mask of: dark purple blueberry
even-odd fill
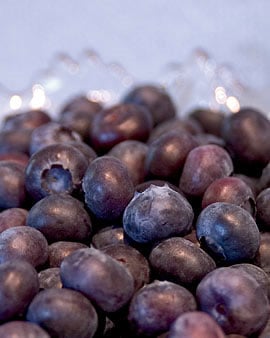
[[[194,296],[186,289],[181,286],[168,281],[156,281],[147,285],[138,291],[133,297],[130,304],[128,319],[132,330],[138,335],[154,337],[163,332],[168,331],[171,325],[176,319],[180,315],[185,312],[196,310],[197,306]]]
[[[105,220],[113,220],[119,218],[127,205],[132,198],[134,193],[134,187],[126,167],[120,160],[111,156],[103,156],[94,160],[89,166],[84,176],[82,185],[85,196],[85,201],[88,207],[96,217]]]
[[[5,118],[3,124],[3,130],[11,130],[24,129],[33,130],[38,127],[51,121],[51,119],[47,112],[40,110],[31,110],[29,111],[21,112],[14,115],[10,115]]]
[[[25,180],[24,167],[19,164],[11,162],[5,161],[0,161],[0,210],[11,208],[20,208],[24,206],[26,202]]]
[[[179,179],[180,173],[185,162],[186,158],[188,154],[197,144],[190,133],[184,132],[180,133],[176,131],[172,131],[165,133],[158,138],[149,145],[149,149],[147,153],[145,164],[146,170],[148,174],[165,179],[172,179],[176,177]]]
[[[28,129],[16,129],[12,130],[8,130],[0,132],[0,154],[15,153],[22,153],[28,155],[29,153],[29,149],[31,138],[32,130]]]
[[[216,179],[228,176],[233,172],[233,166],[232,161],[228,153],[222,148],[216,145],[206,145],[197,147],[190,151],[185,162],[180,180],[179,188],[186,194],[190,196],[202,196],[205,191],[210,184]]]
[[[226,334],[235,333],[245,335],[250,335],[257,332],[265,326],[269,315],[269,302],[267,296],[264,291],[259,285],[256,280],[243,270],[227,267],[216,269],[206,275],[197,288],[196,294],[201,310],[211,315],[223,329]]]
[[[199,122],[205,132],[211,134],[218,136],[221,136],[221,130],[223,122],[225,116],[222,112],[218,111],[215,111],[207,109],[197,109],[189,114],[189,116]]]
[[[124,230],[130,238],[139,243],[151,243],[173,236],[180,236],[188,233],[191,229],[194,214],[191,206],[185,197],[170,188],[166,185],[162,187],[152,185],[142,193],[136,193],[134,197],[130,202],[126,208],[123,217],[123,224]]]
[[[137,140],[143,142],[147,140],[152,129],[152,117],[148,110],[140,106],[129,104],[119,104],[103,110],[97,114],[93,119],[90,131],[91,144],[98,153],[105,153],[117,144],[125,140]]]
[[[86,96],[82,95],[78,95],[74,97],[73,97],[67,102],[65,104],[62,108],[60,114],[61,115],[63,115],[68,112],[81,113],[85,113],[89,114],[89,117],[98,112],[103,108],[100,104],[100,103],[89,100]]]
[[[118,226],[110,226],[103,228],[99,231],[93,236],[92,241],[93,246],[97,249],[102,249],[108,246],[118,244],[124,244],[124,239],[123,228]]]
[[[169,280],[178,284],[184,285],[188,288],[191,288],[198,284],[205,275],[216,268],[216,265],[213,259],[205,252],[192,242],[180,237],[172,237],[161,242],[156,246],[153,249],[150,254],[149,259],[150,265],[158,279]]]
[[[28,213],[29,212],[25,209],[21,208],[10,208],[0,212],[0,233],[9,228],[17,226],[21,226],[26,225],[26,220]]]
[[[0,326],[0,337],[7,338],[50,338],[49,334],[39,326],[35,324],[24,321],[11,321],[9,322],[4,324]]]
[[[255,206],[255,197],[251,189],[244,181],[239,178],[235,177],[224,177],[216,180],[209,185],[204,194],[202,200],[202,209],[209,205],[216,202],[225,202],[234,204],[239,206],[243,208],[249,212],[253,216],[255,216],[256,209]]]
[[[70,254],[78,249],[87,248],[89,247],[85,244],[76,242],[60,241],[59,241],[53,243],[49,245],[49,266],[52,268],[56,267],[60,267],[61,264],[64,258],[65,258]]]
[[[81,139],[80,135],[66,127],[58,123],[54,122],[50,122],[37,128],[32,132],[30,145],[29,152],[32,155],[43,148],[53,144],[60,143],[66,143],[72,141],[80,141]]]
[[[197,238],[196,231],[197,230],[193,228],[192,231],[183,237],[185,239],[191,241],[191,242],[199,247],[200,247],[200,244]]]
[[[34,205],[30,210],[27,219],[27,225],[36,229],[43,233],[49,242],[64,241],[89,241],[92,230],[92,224],[89,215],[80,201],[69,195],[65,194],[53,194],[42,199],[36,203]]]
[[[98,323],[98,319],[96,311],[90,301],[80,293],[72,290],[53,288],[51,289],[47,289],[40,292],[35,296],[28,308],[27,314],[26,316],[28,321],[37,324],[43,328],[53,337],[78,338],[89,338],[93,337],[97,329]]]
[[[255,255],[259,248],[260,242],[260,234],[256,223],[251,215],[247,211],[240,207],[233,204],[221,202],[217,202],[210,205],[201,212],[197,220],[196,227],[196,231],[198,239],[205,250],[211,254],[216,259],[224,264],[230,264],[243,262],[254,258]]]
[[[149,264],[146,258],[138,251],[134,248],[130,246],[123,244],[117,244],[111,245],[106,247],[101,250],[108,255],[115,259],[126,267],[134,278],[134,287],[135,291],[142,287],[150,281],[150,269]]]
[[[132,276],[127,268],[116,260],[107,255],[101,251],[93,248],[86,249],[81,249],[77,250],[64,259],[60,267],[60,273],[62,282],[64,287],[74,289],[81,292],[102,310],[111,313],[116,312],[129,302],[134,292],[134,281]]]
[[[41,232],[33,228],[26,226],[17,226],[4,230],[0,235],[0,264],[16,259],[23,259],[27,261],[35,267],[41,266],[47,261],[48,255],[48,244],[46,239]]]
[[[148,151],[148,146],[140,141],[132,140],[127,140],[122,142],[121,142],[114,146],[108,153],[108,155],[113,156],[119,159],[124,163],[128,170],[132,180],[134,186],[143,182],[145,178],[146,173],[145,168],[145,161],[146,155]]]
[[[124,97],[123,101],[126,103],[130,103],[140,105],[147,108],[151,113],[155,125],[173,117],[176,115],[176,110],[172,101],[170,97],[163,88],[158,86],[149,84],[150,85],[142,85],[134,88]]]
[[[80,151],[69,145],[65,144],[56,144],[45,147],[36,153],[31,157],[25,173],[26,179],[25,185],[27,190],[33,199],[38,200],[48,195],[62,192],[70,194],[80,191],[83,176],[87,168],[88,163],[84,156]]]
[[[23,260],[15,260],[13,261],[9,261],[5,263],[1,263],[0,266],[0,322],[6,321],[11,319],[18,315],[22,314],[39,290],[39,286],[38,275],[34,267],[27,262]]]
[[[204,145],[213,144],[224,148],[225,146],[225,141],[220,137],[216,136],[212,134],[202,133],[198,134],[197,133],[194,137],[194,139],[197,143],[197,144],[201,146]]]
[[[237,167],[245,172],[254,172],[256,175],[270,160],[270,122],[264,114],[257,110],[249,108],[243,108],[236,114],[228,115],[224,120],[222,128],[222,135],[226,142],[226,145],[233,157]]]
[[[92,121],[94,117],[102,108],[100,104],[89,100],[85,96],[80,96],[73,99],[69,102],[66,105],[62,110],[60,114],[59,122],[64,126],[76,132],[81,135],[82,139],[88,140],[89,136],[89,131],[91,127]]]
[[[270,188],[269,188],[262,190],[258,196],[257,195],[256,203],[257,209],[257,213],[256,217],[258,225],[261,226],[265,227],[266,229],[270,229]]]
[[[270,187],[270,161],[264,168],[263,170],[260,178],[259,183],[261,189],[265,189],[269,187]]]
[[[258,336],[258,338],[269,338],[270,336],[270,318],[269,318],[265,326],[262,331],[261,330]],[[243,337],[238,337],[241,338]],[[232,338],[234,338],[233,336]],[[237,338],[236,336],[235,338]]]
[[[185,133],[195,134],[196,136],[197,132],[198,131],[190,131],[185,122],[185,120],[178,118],[180,117],[176,117],[174,118],[168,119],[154,127],[149,137],[148,142],[150,144],[164,134],[173,131],[179,134]],[[200,129],[199,133],[203,131],[201,130]]]
[[[0,154],[0,161],[7,161],[16,163],[21,165],[25,168],[27,165],[29,160],[29,156],[27,154],[19,152],[10,152],[6,153]]]
[[[170,329],[169,333],[168,338],[187,338],[185,337],[192,338],[225,338],[225,335],[222,329],[212,317],[206,313],[201,311],[190,311],[192,312],[187,312],[180,315],[173,323]]]
[[[255,258],[255,264],[257,265],[264,270],[264,271],[268,276],[270,278],[270,232],[260,233],[260,244],[259,249]]]
[[[85,143],[81,141],[70,141],[72,142],[68,142],[67,144],[72,146],[81,152],[86,158],[89,165],[96,157],[97,159],[97,155],[96,153],[90,146]]]
[[[257,282],[260,286],[265,292],[269,299],[270,293],[270,281],[268,276],[264,270],[257,266],[253,264],[245,263],[241,263],[243,264],[239,264],[231,265],[232,268],[240,269],[246,272],[252,276]]]
[[[48,268],[43,270],[38,273],[39,283],[40,290],[41,289],[58,288],[62,288],[62,284],[60,276],[60,268],[54,267],[56,268]]]
[[[234,175],[233,173],[233,177],[235,177],[239,178],[245,182],[251,189],[252,190],[255,197],[259,194],[260,190],[260,182],[258,178],[254,177],[248,176],[244,174],[235,173]]]

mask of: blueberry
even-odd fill
[[[255,264],[257,265],[264,270],[267,274],[270,279],[270,233],[268,232],[264,232],[266,233],[261,233],[260,238],[260,244],[259,249],[256,255],[255,260]]]
[[[27,262],[23,260],[15,260],[13,261],[9,261],[5,263],[0,263],[0,301],[1,305],[0,310],[0,322],[6,321],[11,319],[18,315],[23,314],[28,305],[32,300],[34,296],[39,292],[39,286],[38,275],[34,267]]]
[[[149,257],[150,265],[158,278],[172,281],[190,288],[198,284],[205,275],[216,268],[216,265],[213,259],[206,253],[196,245],[186,239],[179,237],[172,237],[161,242],[153,248]]]
[[[15,114],[9,115],[4,119],[3,124],[3,130],[11,130],[24,129],[33,130],[38,127],[51,121],[51,119],[47,112],[40,110],[28,110],[30,111],[26,111]]]
[[[0,337],[11,338],[50,338],[49,334],[39,326],[35,324],[23,321],[11,321],[4,324],[0,326]]]
[[[138,291],[133,297],[130,304],[128,318],[132,332],[133,331],[138,335],[154,337],[161,333],[169,330],[170,326],[176,319],[181,314],[188,311],[194,311],[197,307],[195,299],[193,295],[188,290],[183,287],[168,281],[155,281],[152,283],[147,285]]]
[[[256,209],[255,204],[255,197],[251,189],[244,181],[239,178],[235,177],[224,177],[216,180],[209,185],[204,194],[202,200],[202,209],[209,205],[216,202],[225,202],[234,204],[239,206],[243,208],[249,212],[253,216],[255,216]]]
[[[117,144],[125,140],[133,140],[146,141],[148,138],[152,129],[152,117],[148,110],[139,106],[131,104],[119,104],[103,110],[97,114],[93,119],[90,131],[91,144],[98,153],[105,153]]]
[[[11,260],[18,259],[23,259],[29,262],[35,267],[41,266],[47,261],[48,255],[48,244],[46,239],[41,232],[33,228],[26,226],[18,226],[7,229],[0,234],[0,264]]]
[[[134,292],[134,280],[128,269],[116,260],[102,252],[93,248],[76,250],[63,260],[60,267],[60,275],[64,287],[74,289],[81,292],[102,310],[109,313],[116,312],[129,302]]]
[[[19,164],[11,162],[5,161],[0,161],[0,210],[11,208],[20,208],[26,205],[26,201],[25,178],[24,167]]]
[[[9,153],[5,153],[1,154],[0,152],[0,161],[4,161],[13,162],[19,164],[25,168],[27,165],[29,160],[29,156],[27,154],[19,152],[7,152]]]
[[[262,190],[267,188],[270,187],[270,160],[269,162],[264,168],[262,171],[262,173],[259,181],[260,185],[260,187]]]
[[[154,127],[149,137],[148,142],[150,144],[162,135],[172,131],[177,133],[180,134],[184,133],[184,134],[188,133],[195,136],[197,133],[201,133],[203,131],[202,130],[198,124],[197,124],[195,128],[190,128],[190,126],[187,122],[187,120],[181,119],[178,117],[174,117],[176,118],[171,118],[160,123]]]
[[[27,225],[36,229],[43,233],[49,242],[62,241],[89,241],[92,230],[92,226],[90,218],[82,203],[73,197],[63,193],[61,194],[54,194],[46,197],[37,202],[30,210],[27,219]]]
[[[222,135],[226,142],[226,146],[232,155],[235,161],[236,167],[243,172],[251,172],[256,175],[260,174],[261,170],[270,160],[270,122],[265,115],[256,109],[247,108],[243,108],[236,114],[229,114],[224,120],[222,128]]]
[[[16,129],[12,130],[0,131],[0,154],[15,153],[22,153],[28,155],[29,155],[29,150],[31,139],[32,130],[28,129]]]
[[[39,325],[47,331],[52,337],[79,338],[89,338],[93,337],[97,329],[98,321],[97,314],[93,306],[88,299],[78,292],[72,290],[53,288],[47,289],[40,292],[35,296],[28,308],[26,316],[28,321]]]
[[[257,225],[251,215],[247,211],[240,207],[233,204],[222,202],[216,202],[206,207],[200,214],[197,220],[196,227],[197,236],[203,247],[207,251],[218,261],[224,264],[229,264],[246,261],[254,258],[256,253],[259,248],[260,240],[260,234]]]
[[[102,109],[102,107],[100,103],[90,100],[85,96],[83,95],[78,95],[69,99],[61,109],[60,114],[61,115],[63,115],[68,112],[80,113],[84,113],[89,114],[89,116],[98,112]]]
[[[100,104],[89,100],[84,96],[78,96],[71,99],[62,109],[60,113],[59,122],[64,126],[76,132],[81,136],[83,140],[88,141],[89,137],[89,130],[91,126],[93,118],[102,108]]]
[[[152,185],[142,193],[137,193],[127,206],[123,216],[123,227],[128,236],[138,243],[151,243],[173,236],[180,236],[190,231],[193,219],[193,211],[191,206],[187,200],[180,194],[170,188],[166,185],[162,187]]]
[[[211,134],[218,136],[221,136],[221,130],[225,116],[222,112],[218,112],[207,109],[197,109],[191,112],[190,112],[189,116],[199,122],[205,132]]]
[[[71,142],[67,142],[67,144],[72,146],[78,150],[84,155],[88,162],[89,165],[97,156],[96,152],[87,144],[83,142],[79,141],[69,141]]]
[[[108,246],[115,244],[124,244],[124,239],[123,228],[119,226],[108,226],[104,228],[103,228],[94,235],[92,239],[92,243],[94,247],[98,249],[102,249]]]
[[[144,85],[138,86],[134,88],[124,97],[123,101],[126,103],[130,103],[140,105],[147,108],[151,112],[153,119],[155,125],[173,117],[176,115],[176,110],[172,101],[170,97],[163,88],[159,87],[155,85],[150,84],[148,85]]]
[[[121,216],[125,208],[133,196],[134,190],[133,184],[126,167],[120,160],[111,156],[103,156],[94,160],[89,166],[83,178],[83,190],[85,194],[85,201],[88,207],[96,217],[105,220],[115,220]]]
[[[62,285],[60,275],[60,268],[54,267],[56,268],[48,268],[43,270],[38,273],[39,283],[40,289],[58,288],[62,288]]]
[[[80,135],[58,123],[54,122],[50,122],[36,128],[31,135],[31,139],[29,148],[29,152],[31,155],[42,149],[47,146],[58,143],[65,143],[71,141],[80,141],[81,139]]]
[[[58,241],[49,245],[49,255],[48,262],[49,260],[49,265],[51,268],[60,267],[61,264],[64,258],[65,258],[74,251],[80,249],[89,247],[85,244],[76,242],[62,241]]]
[[[182,191],[188,195],[193,196],[202,196],[205,191],[210,184],[216,179],[228,176],[233,172],[233,166],[232,161],[229,155],[223,148],[216,145],[206,145],[197,147],[190,151],[185,162],[180,180],[179,186]]]
[[[21,208],[10,208],[0,212],[0,233],[9,228],[16,226],[21,226],[26,225],[26,220],[28,213],[29,212],[25,209]]]
[[[269,229],[270,227],[270,188],[269,188],[262,190],[259,195],[258,195],[256,200],[257,212],[256,217],[258,224],[266,229]]]
[[[156,177],[167,179],[177,178],[179,180],[180,173],[185,162],[186,158],[188,154],[197,144],[190,133],[186,132],[180,133],[176,131],[171,131],[165,133],[158,138],[149,145],[149,149],[147,153],[145,164],[147,173]]]
[[[213,318],[208,314],[201,311],[192,311],[184,313],[177,318],[173,323],[170,329],[169,333],[168,338],[178,338],[182,337],[195,338],[225,338],[225,334],[221,328]]]
[[[83,176],[86,170],[88,165],[87,161],[80,151],[69,145],[61,144],[53,144],[42,149],[33,155],[30,160],[25,172],[25,181],[26,189],[33,199],[38,200],[51,194],[64,192],[70,194],[80,191]]]
[[[145,167],[145,161],[146,155],[148,151],[148,146],[144,143],[134,140],[127,140],[122,142],[121,142],[114,146],[108,153],[108,155],[113,156],[119,159],[124,163],[128,170],[132,180],[134,186],[143,182],[145,178],[146,174]]]
[[[240,269],[246,272],[252,276],[257,282],[260,286],[265,292],[268,297],[270,296],[270,281],[268,276],[264,270],[257,266],[253,264],[246,263],[243,263],[239,264],[231,265],[232,268]]]
[[[198,286],[196,293],[200,308],[212,316],[224,330],[226,334],[235,333],[245,335],[250,335],[257,332],[265,326],[269,315],[269,304],[267,296],[264,291],[259,285],[256,280],[243,270],[226,267],[222,267],[214,270],[205,276]]]
[[[146,258],[138,251],[134,248],[130,246],[123,244],[116,244],[105,247],[102,251],[124,265],[129,271],[133,277],[134,281],[134,287],[135,291],[139,289],[150,281],[150,269],[149,264]]]

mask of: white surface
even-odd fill
[[[0,37],[1,48],[0,61],[0,81],[14,91],[24,88],[38,70],[45,68],[57,52],[67,52],[76,60],[84,48],[94,48],[108,61],[119,61],[132,73],[141,79],[153,79],[161,67],[169,61],[183,61],[195,47],[204,47],[217,62],[225,62],[234,66],[242,79],[249,85],[258,88],[270,87],[270,22],[269,18],[270,2],[266,0],[229,0],[225,1],[217,0],[155,0],[119,1],[99,0],[49,0],[45,1],[23,0],[7,0],[1,2],[0,11],[1,32]]]

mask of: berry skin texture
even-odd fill
[[[138,291],[134,296],[131,301],[129,309],[128,319],[132,331],[139,335],[148,336],[152,337],[169,330],[170,326],[178,316],[187,311],[193,311],[197,309],[197,305],[194,297],[188,290],[181,286],[168,281],[154,281]]]
[[[27,320],[37,324],[44,328],[48,333],[54,337],[77,338],[92,338],[97,329],[98,322],[97,319],[97,314],[93,306],[89,300],[80,293],[72,290],[64,289],[52,288],[41,291],[37,294],[29,306],[26,316]]]
[[[269,315],[269,302],[266,294],[254,278],[243,270],[227,267],[223,267],[214,270],[204,277],[197,288],[196,294],[201,310],[211,315],[223,329],[226,334],[235,333],[247,336],[257,332],[265,326]]]
[[[196,223],[196,231],[197,237],[204,249],[213,257],[218,261],[224,264],[231,264],[244,262],[248,260],[253,259],[259,248],[260,242],[260,233],[256,223],[250,213],[240,207],[233,204],[222,202],[217,202],[212,204],[211,204],[202,211],[199,216]]]
[[[111,156],[103,156],[94,160],[89,166],[84,176],[82,185],[85,196],[85,200],[86,204],[92,213],[98,218],[109,221],[119,218],[127,205],[132,198],[134,193],[134,187],[131,178],[125,165],[118,159]]]
[[[39,200],[51,194],[64,192],[70,194],[74,193],[80,190],[83,176],[88,166],[88,162],[84,155],[80,151],[69,145],[65,144],[53,144],[42,149],[34,154],[31,158],[25,172],[25,184],[28,192],[35,201]]]
[[[214,180],[231,175],[233,171],[233,164],[231,159],[228,153],[222,147],[215,145],[211,144],[197,147],[190,151],[185,162],[180,180],[179,188],[186,194],[190,196],[202,196],[207,188]]]
[[[100,251],[92,248],[90,248],[77,250],[64,259],[60,267],[60,275],[64,287],[74,289],[81,292],[91,301],[102,310],[109,313],[115,312],[123,307],[131,298],[134,292],[134,280],[128,269],[124,267],[121,263]]]
[[[206,313],[201,311],[190,311],[192,312],[187,312],[179,316],[173,324],[169,332],[168,338],[225,338],[225,335],[222,329],[212,317]]]
[[[0,310],[0,323],[11,319],[15,316],[20,314],[24,312],[27,307],[39,290],[39,286],[38,275],[36,271],[33,266],[24,260],[15,260],[13,261],[9,261],[5,263],[0,263],[0,301],[1,305]]]
[[[134,198],[130,202],[126,208],[123,217],[123,224],[124,230],[130,238],[139,243],[152,243],[173,236],[182,236],[190,231],[194,215],[192,208],[186,198],[166,185],[160,187],[152,185],[143,192],[135,194]]]

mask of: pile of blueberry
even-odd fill
[[[0,338],[42,338],[140,337],[179,338],[270,337],[270,122],[264,114],[254,108],[242,108],[238,113],[227,115],[203,109],[190,112],[186,117],[180,118],[168,93],[154,85],[141,85],[131,90],[119,104],[106,108],[83,97],[74,97],[63,108],[54,121],[46,111],[36,110],[10,115],[4,120],[0,135]]]

